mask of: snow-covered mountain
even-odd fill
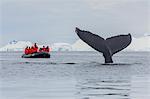
[[[14,41],[16,40],[12,41],[6,45],[4,47],[0,48],[0,51],[22,51],[26,48],[24,47],[31,46],[34,44],[28,41]],[[72,51],[72,46],[70,44],[66,43],[55,43],[53,44],[49,45],[51,44],[47,44],[39,45],[38,43],[38,47],[41,48],[44,46],[47,47],[45,46],[49,46],[52,50],[53,51]]]
[[[94,51],[94,49],[92,48],[80,39],[78,40],[73,44],[72,45],[72,49],[75,51]]]
[[[150,51],[150,36],[145,36],[138,38],[134,38],[133,36],[132,40],[131,44],[124,50],[131,51]]]
[[[142,36],[144,37],[136,38],[132,37],[132,41],[130,45],[125,49],[123,50],[126,51],[150,51],[150,36]],[[93,51],[93,49],[81,40],[79,38],[79,40],[75,42],[72,46],[73,50],[78,51]]]
[[[51,45],[52,51],[72,51],[72,46],[70,44],[66,43],[55,43]]]
[[[31,42],[27,41],[16,41],[14,40],[8,43],[8,44],[1,48],[0,47],[0,51],[23,51],[26,46],[30,46],[33,44]]]
[[[93,49],[81,40],[80,39],[78,40],[73,44],[72,45],[67,43],[56,43],[49,45],[48,46],[53,49],[51,50],[54,51],[94,51],[94,49]],[[133,37],[132,40],[131,44],[123,51],[150,51],[150,36],[142,36],[144,37],[136,38]],[[9,43],[5,46],[1,48],[0,47],[0,51],[23,51],[26,46],[32,46],[32,43],[28,41],[13,41]],[[41,47],[44,45],[39,45],[37,46]],[[43,44],[46,46],[48,45]]]

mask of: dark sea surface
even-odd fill
[[[104,64],[104,60],[102,55],[96,52],[51,52],[51,59],[27,59],[21,58],[22,52],[0,52],[0,99],[150,99],[150,52],[122,52],[118,53],[113,56],[114,64]]]

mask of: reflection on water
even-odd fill
[[[95,65],[89,64],[84,67],[85,66],[79,67],[77,69],[77,74],[79,74],[77,77],[78,81],[77,85],[78,93],[78,98],[81,99],[149,99],[150,97],[150,75],[148,74],[143,74],[146,73],[146,72],[142,65],[143,64],[139,64],[135,63],[137,64],[125,65],[124,67],[124,64],[116,65],[106,65],[105,63],[105,66],[101,65],[93,64]],[[136,66],[139,65],[139,67],[135,69],[135,65]],[[135,73],[139,73],[139,71],[142,73],[138,74],[135,75]],[[134,69],[138,71],[133,71]],[[149,70],[149,67],[146,68]]]
[[[127,98],[125,99],[129,98],[130,90],[130,83],[120,82],[119,84],[118,82],[114,83],[98,82],[94,82],[92,83],[82,84],[78,86],[80,91],[79,94],[80,97],[82,97],[82,99],[86,99],[84,98],[91,99],[99,99],[97,98],[101,99],[99,98],[108,99],[108,98],[115,99],[122,99]]]
[[[149,99],[150,97],[150,80],[149,76],[140,77],[136,76],[137,77],[133,77],[129,80],[113,80],[99,81],[87,80],[87,83],[82,83],[78,84],[78,94],[79,98],[77,99]]]
[[[150,97],[150,71],[148,59],[147,53],[122,53],[113,59],[119,61],[118,63],[110,64],[102,64],[100,56],[95,53],[81,53],[77,52],[71,53],[66,53],[51,53],[53,54],[51,59],[20,59],[20,53],[11,53],[7,55],[3,54],[1,57],[0,80],[1,80],[0,93],[0,99],[149,99]]]
[[[90,66],[85,65],[87,66],[78,67],[77,70],[77,77],[78,81],[77,86],[79,99],[128,99],[130,98],[131,84],[131,68],[130,66],[126,66],[122,65],[123,66],[113,65],[99,65],[91,66],[91,64],[88,65]],[[127,73],[128,71],[128,75]]]
[[[139,75],[137,76],[132,76],[131,83],[131,99],[149,99],[150,97],[150,75],[145,76],[147,75]]]

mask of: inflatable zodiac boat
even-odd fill
[[[46,52],[36,52],[38,53],[28,54],[24,54],[23,53],[22,58],[50,58],[50,54]]]

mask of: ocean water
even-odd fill
[[[51,52],[51,59],[27,59],[21,58],[22,52],[11,52],[7,53],[2,51],[0,54],[0,99],[150,99],[150,52],[120,52],[113,56],[114,64],[108,65],[104,64],[104,60],[101,54],[94,52]]]

